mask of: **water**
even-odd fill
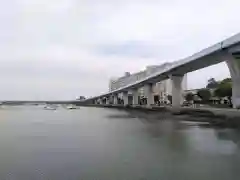
[[[166,119],[156,120],[147,116],[132,114],[122,111],[112,109],[88,108],[83,107],[79,110],[70,110],[60,109],[56,111],[50,111],[37,107],[7,107],[0,111],[0,179],[3,180],[146,180],[176,180],[174,179],[182,180],[211,180],[215,179],[222,180],[239,179],[240,175],[240,131],[229,129],[217,129],[200,127],[195,124]]]

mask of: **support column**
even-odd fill
[[[106,99],[106,105],[109,105],[110,104],[110,100],[109,97],[106,97],[105,101]]]
[[[103,97],[102,100],[102,104],[106,104],[107,102],[105,97]]]
[[[144,92],[145,96],[147,99],[147,107],[151,107],[152,104],[154,104],[153,94],[152,89],[152,84],[146,84],[144,87]]]
[[[139,105],[138,98],[138,89],[133,89],[132,91],[133,101],[132,105],[134,106]]]
[[[102,98],[99,98],[98,100],[99,104],[101,104],[102,106],[103,102]]]
[[[116,105],[118,104],[118,95],[113,95],[113,104]]]
[[[170,78],[172,82],[172,107],[179,108],[181,105],[183,100],[182,93],[183,89],[182,91],[182,84],[183,76],[177,76],[171,75]]]
[[[232,83],[232,100],[233,108],[240,108],[240,51],[237,55],[237,53],[228,56],[226,62],[228,66],[231,75]]]
[[[124,106],[127,106],[128,104],[128,92],[123,92],[123,96]]]

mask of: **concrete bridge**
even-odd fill
[[[216,64],[223,62],[226,62],[230,72],[233,84],[232,91],[232,100],[234,108],[240,107],[240,33],[216,44],[186,58],[175,62],[173,65],[153,74],[146,78],[137,81],[124,87],[118,89],[98,96],[86,99],[85,102],[91,104],[101,103],[109,104],[109,99],[113,99],[113,104],[117,104],[118,100],[117,98],[119,93],[123,93],[124,106],[129,104],[128,92],[130,91],[132,94],[132,105],[138,105],[138,88],[144,87],[144,92],[147,99],[147,106],[154,104],[152,89],[152,85],[156,83],[164,80],[170,78],[172,81],[172,107],[180,107],[182,102],[182,80],[184,74]]]

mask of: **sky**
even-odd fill
[[[109,78],[122,76],[126,71],[135,72],[142,70],[148,65],[155,65],[178,60],[191,55],[211,45],[240,32],[239,14],[240,0],[203,0],[199,1],[185,0],[59,0],[0,0],[0,100],[69,100],[81,95],[89,97],[108,91]],[[208,79],[212,77],[218,80],[230,76],[225,62],[197,71],[188,74],[188,89],[205,87]]]

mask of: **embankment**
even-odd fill
[[[150,108],[148,108],[144,106],[135,106],[109,105],[84,105],[86,106],[95,107],[108,108],[112,108],[125,111],[132,115],[133,116],[145,118],[152,118],[161,120],[162,119],[169,118],[173,118],[177,120],[190,121],[199,122],[204,123],[210,126],[222,127],[231,128],[240,128],[240,110],[230,109],[205,108],[186,108],[184,107],[175,109],[171,107],[165,107],[153,106]]]

